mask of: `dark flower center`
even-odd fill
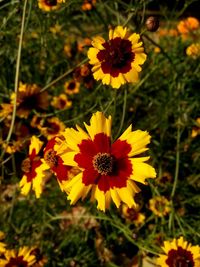
[[[128,216],[130,220],[137,220],[139,216],[139,213],[132,208],[128,208],[127,210]]]
[[[179,248],[176,250],[173,249],[168,252],[168,257],[166,261],[166,264],[170,267],[194,267],[194,265],[193,256],[191,252],[186,250],[181,247],[177,247]]]
[[[47,127],[47,130],[48,134],[55,134],[59,132],[60,131],[60,127],[57,123],[53,122],[46,122],[45,127]]]
[[[70,82],[67,89],[70,90],[74,90],[76,86],[76,84],[73,80],[72,82]]]
[[[45,4],[46,4],[50,6],[56,6],[57,4],[57,0],[45,0]]]
[[[9,261],[5,266],[6,267],[27,267],[28,265],[27,261],[25,261],[23,260],[23,256],[18,256],[20,257],[14,257],[16,258],[11,257]]]
[[[98,154],[94,156],[93,161],[92,161],[94,169],[97,170],[98,173],[102,175],[107,175],[107,174],[112,172],[113,168],[113,158],[110,154],[106,153],[98,153]]]
[[[27,158],[23,160],[22,163],[21,168],[23,172],[28,173],[30,172],[31,168],[31,162],[30,158]]]
[[[44,158],[46,162],[50,167],[51,168],[56,167],[58,164],[58,156],[57,156],[55,151],[52,149],[50,149],[46,151],[44,155]]]
[[[103,46],[105,49],[99,51],[97,55],[98,60],[101,61],[101,66],[102,70],[105,74],[109,74],[114,77],[116,77],[121,73],[126,73],[130,71],[131,69],[131,64],[133,61],[135,56],[133,52],[132,51],[132,45],[131,41],[124,39],[119,38],[121,37],[117,37],[113,39],[112,39],[107,42],[104,43]]]

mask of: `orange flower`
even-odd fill
[[[180,21],[178,25],[177,26],[178,31],[182,34],[186,34],[190,33],[190,32],[198,29],[199,27],[199,23],[198,19],[197,19],[193,17],[189,17],[185,19]]]

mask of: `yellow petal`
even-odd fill
[[[40,139],[35,136],[32,136],[31,138],[31,142],[29,148],[29,155],[32,154],[33,149],[37,150],[36,151],[36,154],[38,154],[43,144],[43,142],[39,140]]]
[[[92,48],[89,48],[88,53],[87,54],[90,61],[88,62],[93,65],[98,63],[100,61],[97,59],[97,55],[99,51],[97,48],[90,47]]]
[[[141,162],[137,162],[131,159],[130,159],[132,163],[133,169],[133,173],[130,178],[130,179],[134,179],[132,180],[145,184],[146,182],[144,181],[148,178],[154,178],[156,177],[156,173],[154,168],[148,164],[146,163]]]
[[[105,48],[101,45],[104,43],[105,43],[104,37],[103,39],[101,36],[97,36],[95,37],[94,37],[91,43],[92,45],[93,46],[99,50],[101,50]]]

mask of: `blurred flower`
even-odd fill
[[[194,138],[200,134],[200,117],[196,119],[196,127],[195,125],[192,129],[191,137]]]
[[[186,54],[194,59],[195,59],[200,56],[200,43],[194,43],[192,44],[188,47],[186,49]]]
[[[68,147],[67,147],[62,139],[62,137],[57,136],[49,140],[45,148],[44,149],[44,159],[46,163],[49,167],[51,171],[55,174],[60,187],[62,191],[65,190],[65,186],[68,182],[68,172],[70,171],[71,167],[65,165],[60,155],[61,154],[66,152],[69,151]]]
[[[182,34],[187,34],[193,31],[198,29],[199,27],[199,23],[198,19],[197,19],[193,17],[189,17],[185,19],[180,21],[177,26],[178,31]]]
[[[125,218],[127,222],[132,223],[137,226],[141,225],[141,223],[142,225],[145,219],[145,215],[142,213],[138,211],[140,210],[136,207],[137,208],[129,208],[127,205],[123,204],[122,207],[122,214],[124,218]]]
[[[44,11],[52,11],[58,9],[60,6],[60,4],[65,2],[65,0],[38,0],[38,7]]]
[[[138,130],[133,132],[131,124],[126,131],[111,145],[111,116],[107,119],[102,112],[96,112],[92,117],[90,121],[90,125],[85,124],[88,134],[77,125],[77,130],[68,127],[63,134],[68,146],[72,151],[72,152],[65,153],[61,156],[65,164],[71,166],[76,166],[80,168],[81,172],[72,179],[67,186],[70,191],[68,198],[71,202],[71,204],[75,204],[79,198],[85,199],[91,189],[91,200],[97,200],[98,204],[97,208],[104,211],[108,208],[112,199],[117,207],[119,207],[121,202],[123,202],[127,204],[129,208],[135,206],[134,195],[141,190],[136,185],[135,181],[146,184],[146,178],[155,178],[156,174],[154,168],[144,162],[150,158],[146,157],[133,158],[133,156],[138,155],[147,150],[146,146],[150,141],[150,135],[145,131]]]
[[[91,45],[91,39],[89,38],[84,38],[84,39],[78,42],[78,47],[77,48],[79,52],[83,52],[85,46],[86,47]]]
[[[170,211],[171,210],[170,203],[164,196],[157,196],[149,200],[149,208],[156,216],[161,217],[166,216]]]
[[[105,41],[102,37],[98,36],[93,39],[92,43],[93,47],[88,50],[89,64],[94,65],[92,69],[95,80],[102,80],[103,85],[104,84],[110,85],[114,88],[119,88],[123,84],[130,82],[138,82],[138,73],[142,70],[140,66],[145,62],[146,58],[146,54],[144,54],[144,49],[142,45],[143,43],[139,41],[141,35],[134,33],[130,35],[127,29],[121,26],[117,26],[114,30],[110,28],[109,35],[109,40]]]
[[[193,246],[189,243],[186,240],[185,242],[182,236],[178,239],[174,239],[170,242],[171,241],[164,241],[164,245],[162,248],[165,254],[160,254],[159,258],[157,258],[157,264],[162,267],[199,267],[200,265],[200,248],[197,244],[197,246]]]
[[[32,248],[29,248],[25,246],[26,247],[20,247],[18,251],[12,250],[6,250],[3,258],[0,258],[0,267],[26,267],[33,266],[33,265],[36,261],[36,259],[34,255],[31,255]]]
[[[175,29],[169,29],[163,28],[159,28],[158,33],[159,36],[172,36],[173,37],[178,36],[178,31]]]
[[[59,34],[62,35],[63,34],[62,31],[62,26],[56,23],[54,26],[50,27],[50,32],[51,32],[55,35]]]
[[[88,11],[92,9],[95,5],[96,4],[96,0],[83,0],[82,9],[84,11]]]
[[[18,151],[21,151],[23,145],[23,141],[21,140],[14,140],[10,141],[7,145],[5,141],[0,139],[0,145],[2,145],[2,148],[6,150],[4,151],[9,154],[13,154]]]
[[[159,179],[155,180],[158,181],[156,182],[160,184],[158,185],[164,186],[172,181],[172,175],[168,172],[163,172],[161,176],[157,178]]]
[[[43,179],[45,175],[44,171],[48,169],[49,169],[48,165],[42,161],[39,155],[38,155],[40,151],[43,144],[36,136],[32,136],[29,148],[29,154],[27,158],[23,160],[21,168],[24,173],[24,174],[19,184],[20,188],[21,188],[21,192],[23,195],[27,195],[32,187],[35,192],[36,197],[39,198],[42,192],[43,183]]]
[[[6,248],[6,244],[0,241],[0,255],[5,252]],[[4,233],[2,232],[0,231],[0,233]],[[1,238],[0,240],[2,240]]]
[[[71,58],[72,56],[72,49],[70,44],[65,44],[64,47],[64,52],[66,56],[67,54],[67,57]]]
[[[69,81],[64,84],[65,92],[70,95],[79,93],[80,83],[75,80],[71,80]]]
[[[20,82],[17,95],[17,115],[22,118],[27,118],[30,113],[35,109],[36,110],[44,110],[48,108],[49,104],[47,91],[40,93],[40,88],[35,84],[29,85],[31,84],[24,84]],[[11,104],[14,104],[14,100],[16,96],[16,94],[12,92],[11,99]]]
[[[50,117],[52,118],[47,118],[41,127],[39,127],[39,129],[44,136],[49,140],[57,135],[59,135],[63,130],[64,132],[65,126],[64,124],[59,118],[55,117]]]
[[[43,118],[36,115],[34,115],[32,119],[30,124],[31,126],[31,127],[40,129],[43,123]]]
[[[60,110],[65,109],[66,109],[72,106],[72,100],[71,102],[65,94],[61,94],[58,96],[53,97],[53,101],[52,99],[51,105],[55,108]]]
[[[87,63],[81,66],[76,68],[74,72],[74,79],[81,83],[83,83],[84,86],[89,89],[93,88],[94,82],[94,80],[91,69],[91,65]]]
[[[7,103],[2,103],[0,104],[1,108],[0,113],[0,117],[7,118],[10,116],[10,119],[13,111],[13,104]]]
[[[160,53],[161,49],[159,47],[155,47],[154,50],[155,53]]]

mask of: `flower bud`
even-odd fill
[[[153,32],[157,31],[157,30],[159,27],[159,19],[157,17],[151,16],[149,17],[148,17],[145,24],[146,24],[146,27],[148,31]]]

